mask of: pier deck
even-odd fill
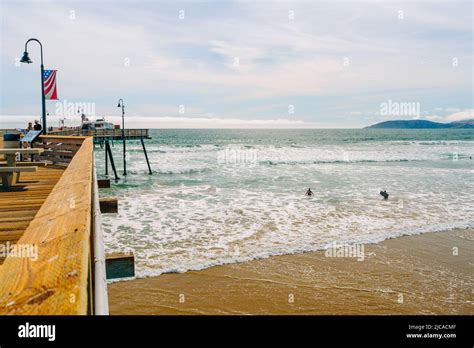
[[[19,182],[12,190],[6,191],[0,191],[0,244],[12,243],[16,243],[20,238],[48,196],[64,172],[65,168],[57,166],[50,167],[38,167],[38,171],[33,173],[22,173]],[[0,254],[0,266],[5,259]]]

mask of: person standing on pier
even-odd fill
[[[42,126],[40,125],[38,120],[33,121],[35,122],[35,124],[33,128],[35,130],[41,131],[42,130]]]

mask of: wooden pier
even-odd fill
[[[73,128],[68,128],[61,130],[54,130],[49,132],[50,135],[61,136],[86,136],[93,137],[94,144],[99,144],[101,148],[105,148],[105,166],[106,168],[105,175],[108,175],[108,171],[109,161],[112,168],[116,181],[120,179],[117,173],[111,147],[109,142],[119,141],[123,141],[123,175],[127,176],[126,167],[126,146],[125,144],[127,140],[139,140],[141,143],[149,173],[152,176],[152,171],[149,160],[144,141],[146,139],[151,139],[149,133],[149,129],[101,129],[85,130],[78,127]]]
[[[0,191],[0,244],[10,244],[37,248],[36,258],[10,255],[0,262],[0,315],[9,314],[55,314],[108,314],[108,308],[105,275],[105,259],[100,222],[97,177],[95,170],[93,140],[92,136],[62,136],[56,135],[39,136],[33,146],[45,149],[40,159],[47,165],[38,167],[38,172],[22,174],[19,182],[8,190]]]
[[[67,128],[63,130],[54,130],[48,133],[50,135],[65,135],[72,136],[70,135],[81,136],[90,136],[94,137],[94,141],[96,142],[108,140],[122,140],[124,136],[126,140],[130,140],[151,139],[149,135],[149,129],[103,129],[85,130],[78,128]]]

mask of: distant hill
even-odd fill
[[[394,129],[430,129],[453,128],[474,128],[474,118],[469,120],[455,121],[456,122],[444,123],[435,122],[424,120],[401,120],[387,121],[378,123],[364,128]]]

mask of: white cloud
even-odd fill
[[[460,111],[460,109],[458,108],[449,107],[445,109],[446,112],[455,113]]]
[[[474,109],[469,109],[463,111],[451,114],[446,117],[446,120],[451,121],[458,121],[470,119],[474,119]]]
[[[431,121],[435,121],[439,122],[444,121],[444,118],[438,115],[429,115],[424,117],[426,118],[426,119]]]
[[[126,125],[129,124],[126,128],[161,128],[165,129],[174,128],[314,128],[321,127],[322,124],[310,123],[299,120],[277,119],[266,120],[260,119],[247,120],[232,118],[228,118],[224,119],[220,118],[207,118],[201,117],[197,118],[181,117],[128,117],[125,119]],[[28,122],[38,119],[38,116],[26,115],[17,116],[7,115],[1,116],[0,128],[25,128]],[[58,127],[59,123],[60,117],[54,116],[48,116],[48,126]],[[66,126],[77,126],[79,121],[79,117],[73,118],[68,117],[65,123]],[[121,124],[121,117],[116,116],[106,117],[106,120],[117,124]]]

